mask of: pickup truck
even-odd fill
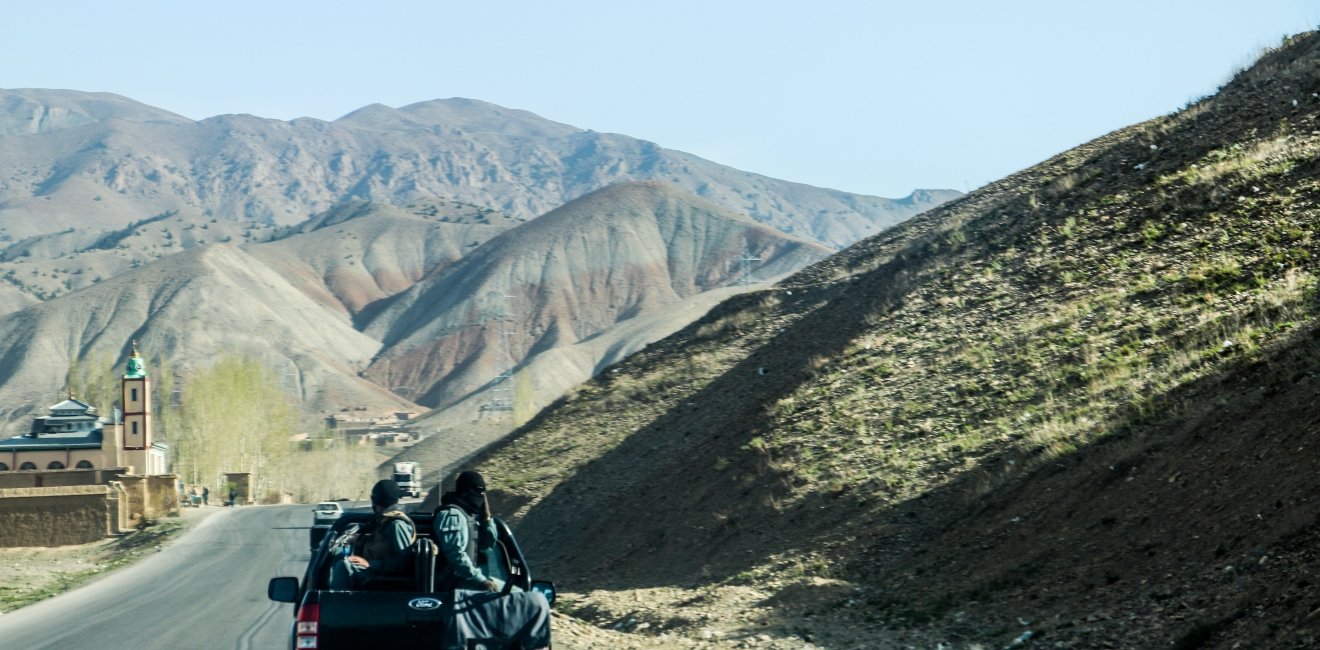
[[[453,592],[435,591],[437,557],[432,514],[408,513],[416,527],[417,539],[410,548],[414,569],[411,575],[386,577],[372,580],[361,590],[331,590],[328,585],[330,566],[341,556],[346,532],[365,524],[375,515],[347,510],[336,520],[312,554],[301,582],[295,577],[272,577],[268,586],[268,596],[272,601],[294,603],[294,620],[290,636],[290,649],[334,650],[373,647],[442,648],[447,629],[454,625],[455,605],[460,598]],[[512,533],[503,522],[495,518],[498,537],[495,552],[485,554],[481,569],[505,584],[500,598],[525,599],[537,591],[552,605],[556,589],[551,581],[532,580],[530,569]],[[497,639],[468,639],[465,647],[476,641],[479,647],[519,649],[519,644]]]

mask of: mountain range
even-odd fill
[[[896,200],[817,188],[743,172],[626,136],[600,133],[549,121],[527,112],[467,99],[432,100],[396,109],[374,104],[330,122],[308,118],[280,121],[245,115],[226,115],[195,121],[113,95],[49,90],[0,90],[0,215],[4,215],[3,233],[14,240],[70,227],[100,230],[170,211],[234,221],[290,226],[351,199],[396,205],[435,196],[493,209],[527,220],[612,183],[629,180],[661,180],[778,229],[837,249],[958,194],[954,192],[920,190]]]
[[[516,379],[518,408],[527,416],[601,368],[694,320],[718,299],[794,271],[840,247],[958,194],[921,190],[898,201],[826,190],[749,174],[621,135],[595,133],[474,100],[437,100],[396,109],[371,105],[332,122],[304,118],[286,122],[236,114],[194,121],[111,94],[50,90],[0,90],[0,320],[6,353],[0,360],[0,395],[8,405],[5,425],[13,433],[63,390],[65,369],[94,351],[122,359],[129,340],[182,373],[229,352],[256,356],[278,371],[310,417],[353,407],[375,412],[439,409],[431,429],[472,421],[491,401],[492,380],[509,371],[538,368]]]

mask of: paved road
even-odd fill
[[[301,576],[308,558],[308,526],[311,518],[310,505],[227,508],[208,515],[198,526],[153,556],[75,591],[0,616],[0,648],[79,650],[238,650],[287,648],[293,605],[270,602],[265,595],[269,578],[278,575]]]

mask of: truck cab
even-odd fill
[[[415,498],[420,497],[422,489],[421,465],[416,462],[405,461],[394,463],[394,470],[391,478],[398,484],[403,495]]]

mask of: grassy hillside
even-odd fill
[[[731,636],[770,644],[805,637],[832,648],[965,641],[1006,644],[1023,635],[1063,647],[1223,646],[1296,647],[1316,640],[1306,617],[1320,602],[1308,593],[1320,539],[1311,503],[1320,496],[1319,465],[1306,450],[1320,423],[1315,380],[1317,357],[1316,231],[1320,137],[1320,35],[1291,38],[1207,100],[1076,148],[854,246],[768,290],[727,301],[698,323],[605,371],[481,461],[533,555],[572,592],[581,616],[644,635]]]

